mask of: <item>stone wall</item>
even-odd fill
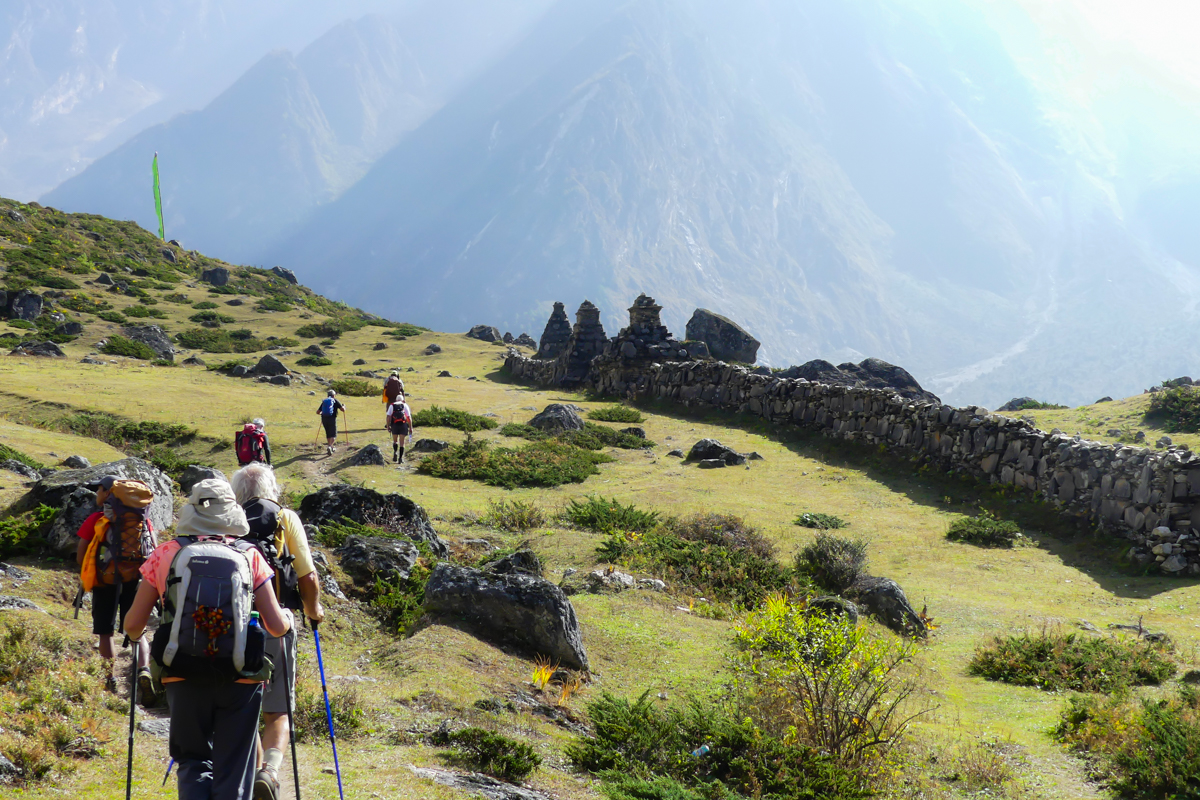
[[[1009,484],[1054,503],[1064,514],[1091,520],[1105,531],[1129,540],[1131,559],[1171,574],[1200,576],[1200,458],[1181,448],[1164,451],[1099,443],[1037,429],[1025,421],[987,412],[984,408],[956,408],[942,404],[909,401],[889,390],[839,386],[751,373],[748,369],[710,360],[648,360],[641,349],[623,358],[619,336],[592,363],[589,375],[577,386],[620,399],[672,401],[688,407],[754,414],[776,425],[818,430],[828,437],[884,446],[893,451],[915,455],[943,469],[964,472],[986,482]],[[505,364],[516,379],[528,383],[557,386],[554,363],[525,358],[511,349]],[[657,313],[643,306],[638,314]]]

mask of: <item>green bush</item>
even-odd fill
[[[516,499],[508,500],[489,500],[489,507],[483,518],[485,524],[503,530],[514,532],[521,532],[544,526],[547,518],[545,512],[535,502]]]
[[[990,680],[1054,691],[1067,690],[1110,693],[1136,685],[1158,685],[1175,674],[1176,666],[1162,652],[1159,645],[1055,631],[1043,631],[1036,635],[1028,633],[1005,637],[995,636],[990,643],[977,649],[968,667],[968,673]]]
[[[838,516],[817,512],[806,512],[801,514],[794,520],[794,524],[807,528],[825,530],[845,528],[850,525]]]
[[[205,300],[192,304],[194,309],[201,310],[215,309],[219,307],[217,303]]]
[[[806,545],[796,557],[796,569],[825,590],[836,594],[842,592],[856,581],[865,571],[867,563],[867,544],[860,540],[850,540],[824,533],[818,533],[814,542]]]
[[[603,541],[596,551],[601,560],[660,577],[708,598],[746,608],[754,607],[770,594],[792,586],[792,574],[773,558],[771,545],[764,537],[737,517],[712,514],[702,514],[680,520],[669,520],[656,529],[641,534],[616,532]]]
[[[70,310],[80,313],[88,313],[95,314],[111,308],[111,304],[103,301],[98,301],[88,296],[81,293],[74,293],[62,298],[58,301],[59,305]]]
[[[191,321],[203,324],[206,323],[216,323],[227,324],[235,322],[235,318],[217,311],[207,310],[194,314],[189,317]]]
[[[542,759],[530,745],[491,731],[476,727],[468,727],[457,731],[435,734],[432,741],[436,745],[453,747],[455,752],[455,760],[472,769],[509,782],[521,782],[541,765]]]
[[[417,336],[429,329],[406,323],[397,323],[388,330],[384,331],[385,335],[407,338]]]
[[[176,304],[185,305],[192,305],[191,301],[186,294],[179,293],[164,294],[162,300]],[[211,305],[215,307],[215,303]]]
[[[182,424],[173,424],[154,422],[137,422],[103,412],[81,411],[63,417],[59,422],[64,429],[82,436],[98,439],[119,448],[146,447],[156,445],[185,443],[196,437],[197,430]]]
[[[101,311],[95,315],[102,320],[113,323],[119,324],[123,324],[127,322],[126,316],[116,311]]]
[[[1189,386],[1174,386],[1151,394],[1148,408],[1145,415],[1146,422],[1159,423],[1163,429],[1169,432],[1184,432],[1189,433],[1200,432],[1200,388]]]
[[[310,687],[298,679],[295,694],[294,717],[297,741],[318,744],[328,741],[329,735],[324,697],[317,687]],[[359,738],[365,733],[369,721],[366,707],[356,689],[342,686],[329,691],[329,703],[337,738],[350,740]]]
[[[312,323],[303,326],[296,331],[296,335],[302,338],[335,339],[345,332],[359,330],[368,323],[362,319],[347,317],[340,318],[330,318],[320,323]]]
[[[0,519],[0,559],[31,553],[39,549],[43,542],[42,535],[46,532],[58,513],[58,509],[43,504],[30,512],[19,516]]]
[[[424,613],[424,596],[432,569],[432,559],[424,554],[413,567],[407,579],[377,580],[371,592],[371,607],[385,617],[397,634],[403,635],[409,632]]]
[[[1034,400],[1027,400],[1018,406],[1014,411],[1037,410],[1061,410],[1069,407],[1064,405]]]
[[[129,306],[125,311],[126,316],[132,318],[147,318],[164,319],[168,318],[168,314],[161,310],[148,308],[142,305]]]
[[[254,365],[253,361],[246,359],[231,359],[218,364],[205,366],[207,371],[228,372],[238,366],[245,366],[249,367]]]
[[[309,355],[301,358],[296,362],[297,366],[314,367],[329,366],[334,362],[329,358]]]
[[[522,423],[507,423],[500,430],[501,435],[533,441],[539,441],[553,438],[587,450],[600,450],[609,446],[624,449],[648,449],[656,446],[653,441],[600,425],[588,422],[582,430],[566,431],[552,436],[530,425]]]
[[[33,469],[44,469],[45,465],[29,456],[9,446],[0,443],[0,461],[11,460],[15,460]]]
[[[611,405],[589,411],[587,416],[593,420],[619,423],[636,424],[644,421],[643,415],[637,409],[618,404]]]
[[[413,415],[413,425],[423,427],[443,427],[456,429],[469,433],[494,429],[498,426],[497,422],[490,418],[455,409],[441,407],[434,405]],[[377,395],[381,390],[373,390]]]
[[[41,286],[53,289],[65,290],[80,289],[79,284],[64,276],[52,274],[48,273],[42,277],[38,281]]]
[[[116,334],[109,336],[105,345],[100,348],[100,352],[110,355],[130,357],[145,360],[153,360],[158,357],[154,350],[143,342],[132,340]]]
[[[872,796],[863,777],[841,767],[830,758],[790,739],[771,735],[735,706],[694,700],[683,706],[657,707],[646,692],[633,703],[607,693],[587,706],[594,733],[567,746],[566,757],[579,769],[599,774],[605,783],[602,791],[613,800],[692,800],[751,796],[765,800],[808,798],[826,800],[855,800]],[[703,745],[709,750],[698,757],[692,754]]]
[[[453,479],[476,479],[486,484],[509,488],[542,486],[551,487],[569,483],[578,483],[599,472],[597,465],[614,460],[605,454],[588,451],[553,441],[534,442],[519,448],[490,448],[485,441],[470,440],[426,458],[418,467],[419,472],[437,477]]]
[[[951,524],[946,535],[947,540],[973,544],[985,547],[1011,548],[1024,539],[1019,526],[1010,520],[998,520],[986,510],[976,517],[959,519]]]
[[[36,325],[32,322],[21,319],[10,319],[7,324],[11,327],[26,330],[32,330],[36,328]]]
[[[255,311],[260,312],[266,312],[270,311],[279,312],[285,312],[290,310],[294,307],[289,303],[277,298],[271,297],[259,301],[255,306]]]
[[[658,512],[639,509],[632,504],[623,505],[615,498],[605,498],[601,496],[589,496],[583,500],[573,499],[562,512],[564,518],[575,525],[604,533],[623,532],[644,532],[654,529],[659,523]]]
[[[381,395],[381,388],[367,381],[361,379],[347,378],[332,381],[329,387],[340,394],[352,397],[374,397]]]
[[[266,343],[254,337],[248,329],[230,331],[200,328],[186,330],[176,335],[176,340],[182,347],[213,353],[248,353],[261,351],[267,348]]]

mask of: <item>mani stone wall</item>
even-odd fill
[[[888,390],[839,386],[751,373],[745,368],[714,361],[647,361],[643,358],[623,358],[610,349],[594,360],[587,380],[579,386],[606,395],[635,401],[649,399],[673,401],[687,407],[754,414],[774,424],[818,430],[833,438],[885,446],[892,450],[917,456],[944,469],[965,472],[987,482],[1009,484],[1053,502],[1064,514],[1089,519],[1106,531],[1130,541],[1129,557],[1143,565],[1153,565],[1166,574],[1200,575],[1200,457],[1182,449],[1162,451],[1092,442],[1036,429],[1026,421],[990,413],[984,408],[955,408],[944,404],[911,402]],[[505,364],[517,380],[540,385],[556,385],[553,365],[524,357],[511,349]]]

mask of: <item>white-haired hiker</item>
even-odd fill
[[[345,412],[345,406],[336,399],[336,393],[333,389],[329,389],[326,397],[319,406],[317,412],[321,417],[327,439],[327,454],[332,455],[337,436],[337,415],[339,411]]]
[[[240,466],[255,462],[271,463],[271,457],[269,439],[265,431],[265,421],[261,418],[255,418],[250,422],[244,424],[243,429],[235,435],[235,452]]]
[[[134,640],[141,638],[155,602],[164,601],[163,620],[151,644],[152,663],[167,693],[170,715],[169,751],[177,766],[179,800],[224,800],[251,797],[255,774],[255,742],[265,679],[270,668],[263,656],[265,641],[257,626],[272,636],[282,637],[292,628],[291,614],[280,607],[271,588],[273,572],[256,548],[240,545],[239,539],[248,533],[248,524],[229,484],[220,478],[198,481],[179,516],[175,539],[159,546],[140,568],[143,580],[126,619],[126,633]],[[251,596],[258,620],[249,612]]]
[[[324,611],[320,601],[320,583],[305,531],[297,513],[280,505],[281,493],[272,467],[264,464],[250,464],[236,472],[230,479],[237,501],[245,511],[250,531],[246,540],[255,542],[275,569],[275,595],[281,606],[297,611],[302,610],[309,619],[318,623],[323,620]],[[279,776],[290,731],[287,714],[289,691],[293,709],[296,668],[296,634],[292,629],[283,638],[268,637],[266,649],[275,666],[271,680],[267,683],[263,703],[262,761],[256,774],[253,800],[277,800],[280,796]],[[286,673],[280,661],[281,646],[286,656]]]
[[[385,428],[393,434],[393,463],[403,463],[405,439],[411,437],[413,430],[411,411],[405,400],[404,396],[401,392],[388,407],[385,413]]]

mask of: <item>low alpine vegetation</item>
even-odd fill
[[[17,461],[33,469],[44,469],[45,465],[29,456],[9,446],[0,443],[0,461],[13,460]]]
[[[434,405],[420,411],[413,415],[413,427],[439,427],[452,428],[468,433],[494,429],[498,427],[498,423],[492,419],[457,409],[445,408]]]
[[[655,446],[654,442],[627,432],[588,422],[582,430],[568,431],[551,435],[525,423],[508,423],[501,428],[500,433],[505,436],[537,441],[555,439],[587,450],[600,450],[606,447],[615,447],[623,449],[649,449]]]
[[[121,449],[145,449],[149,446],[156,445],[185,443],[196,437],[198,431],[185,425],[145,421],[138,422],[103,412],[81,411],[62,417],[58,422],[59,427],[82,436],[98,439]]]
[[[617,423],[636,424],[644,421],[643,415],[637,409],[624,405],[614,404],[597,409],[594,409],[588,412],[588,417],[593,420]]]
[[[330,382],[330,387],[339,394],[352,397],[371,397],[378,396],[380,392],[377,386],[365,380],[353,378],[345,378]]]
[[[0,519],[0,559],[32,553],[39,549],[43,541],[42,536],[57,515],[58,509],[49,506],[41,505],[32,511],[16,516]]]
[[[235,318],[221,313],[214,310],[205,310],[191,315],[189,319],[206,327],[214,327],[220,324],[229,324],[235,322]]]
[[[577,526],[604,533],[625,532],[647,532],[658,526],[660,520],[657,512],[640,509],[632,504],[624,505],[615,498],[605,498],[601,496],[589,496],[582,500],[572,499],[561,515],[565,520]]]
[[[309,355],[301,358],[296,362],[297,366],[310,367],[316,367],[329,366],[333,364],[332,360],[326,357]]]
[[[1037,634],[1025,633],[1016,636],[998,637],[977,649],[968,667],[970,674],[991,680],[1052,691],[1117,692],[1132,686],[1161,684],[1175,674],[1176,668],[1159,645],[1114,638],[1106,638],[1056,630],[1044,630]]]
[[[867,544],[860,540],[850,540],[822,532],[817,534],[815,541],[805,546],[796,557],[796,568],[798,572],[809,577],[816,585],[831,593],[838,594],[848,588],[865,573],[867,562]]]
[[[129,357],[144,360],[152,360],[157,358],[157,354],[145,343],[129,339],[119,335],[110,335],[104,346],[100,348],[100,352],[110,355]]]
[[[1014,521],[997,519],[984,509],[978,517],[958,519],[951,524],[946,535],[947,540],[967,543],[985,547],[1011,548],[1025,540],[1020,528]]]
[[[522,532],[544,526],[547,520],[547,516],[541,507],[532,501],[515,499],[509,500],[490,500],[488,509],[483,518],[485,524],[503,530],[513,532]]]
[[[435,733],[432,739],[433,745],[453,747],[454,752],[451,760],[475,770],[509,782],[521,782],[541,765],[542,759],[530,745],[482,728],[468,727],[457,731]]]
[[[508,488],[543,486],[550,487],[570,483],[579,483],[600,472],[597,465],[614,460],[606,454],[588,451],[553,441],[533,442],[518,448],[491,448],[487,442],[468,438],[466,442],[425,458],[418,467],[419,472],[441,478],[478,480],[486,484]]]
[[[1158,422],[1165,431],[1172,432],[1184,432],[1191,433],[1200,431],[1200,390],[1195,387],[1181,385],[1168,388],[1150,394],[1150,402],[1144,418],[1149,422]]]
[[[176,340],[182,347],[213,353],[250,353],[264,350],[268,347],[265,342],[255,337],[250,329],[224,330],[208,328],[195,328],[183,331],[176,335]]]
[[[319,690],[319,684],[312,686],[313,676],[306,676],[300,671],[295,689],[295,704],[294,715],[297,742],[318,743],[326,740],[329,734],[323,695]],[[365,705],[355,688],[343,686],[331,690],[329,694],[330,709],[338,738],[351,740],[359,738],[366,732],[370,719]]]
[[[811,529],[827,530],[844,528],[850,524],[834,515],[817,512],[806,512],[801,514],[795,519],[794,524]]]

